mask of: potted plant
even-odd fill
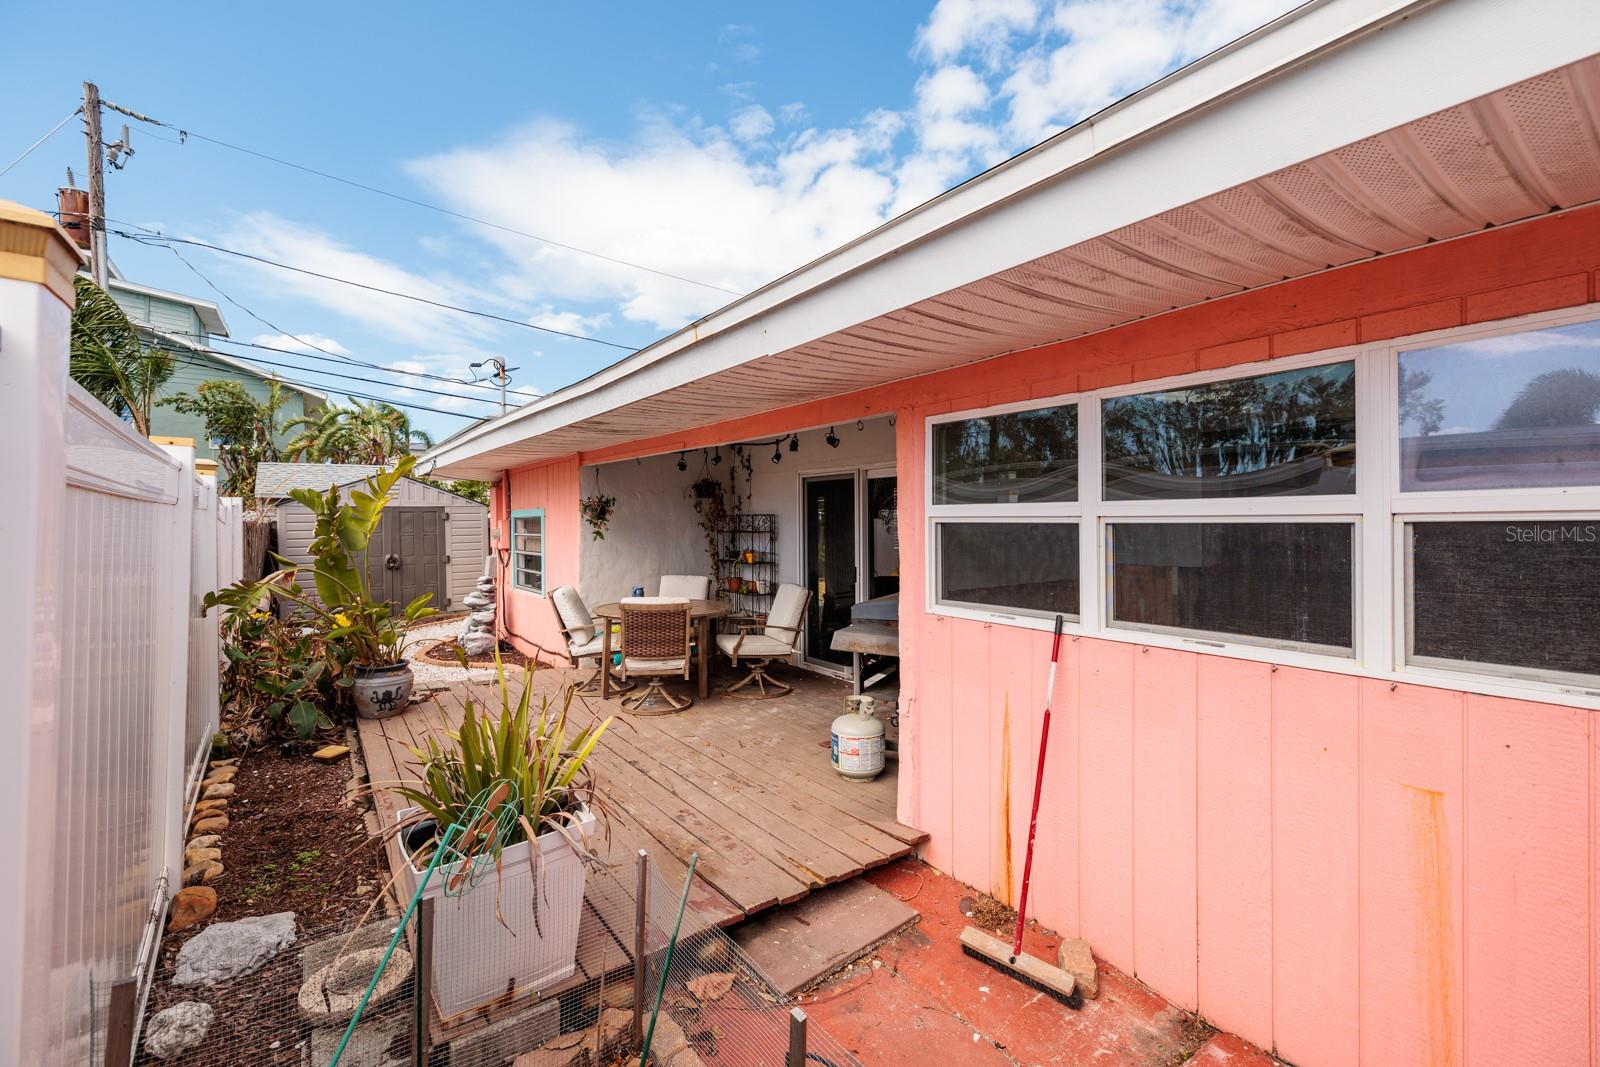
[[[598,540],[604,539],[606,529],[616,505],[616,497],[597,493],[580,500],[580,512],[592,530],[593,539]]]
[[[415,893],[441,843],[449,842],[421,893],[434,901],[433,988],[441,1016],[449,1018],[512,993],[540,990],[573,974],[586,877],[597,806],[586,764],[611,719],[574,731],[567,715],[573,691],[568,687],[558,708],[546,695],[532,708],[532,670],[525,670],[521,695],[513,702],[504,669],[497,656],[498,719],[466,700],[462,725],[441,744],[433,737],[412,752],[421,763],[419,785],[394,787],[412,806],[397,812],[397,831],[409,893]]]
[[[314,514],[316,525],[309,549],[314,597],[297,582],[300,567],[278,556],[284,567],[257,582],[241,582],[206,597],[205,606],[224,605],[230,612],[253,611],[266,596],[292,603],[299,612],[322,629],[328,643],[343,650],[342,661],[351,664],[351,676],[340,681],[348,688],[359,716],[382,717],[405,709],[413,684],[412,669],[404,657],[407,625],[437,613],[428,603],[432,594],[424,594],[408,604],[397,618],[388,602],[373,600],[364,567],[366,550],[379,524],[391,490],[414,467],[414,457],[405,456],[393,468],[366,479],[363,488],[350,489],[347,500],[336,485],[321,493],[306,489],[292,490],[290,495]]]

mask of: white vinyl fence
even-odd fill
[[[239,577],[243,513],[237,500],[219,500],[212,478],[195,475],[192,449],[153,446],[66,377],[66,335],[57,310],[23,290],[24,282],[0,280],[0,462],[20,466],[0,513],[0,561],[9,569],[0,665],[19,703],[0,717],[0,799],[14,832],[9,862],[22,873],[0,895],[0,1063],[96,1066],[105,1063],[111,1000],[142,1002],[170,895],[180,889],[187,814],[217,721],[219,661],[216,611],[201,613],[204,594]]]

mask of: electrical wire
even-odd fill
[[[202,134],[122,108],[104,101],[106,106],[139,121],[173,130],[179,134],[179,145],[184,144],[190,137],[236,152],[247,155],[427,210],[529,239],[551,246],[629,268],[736,296],[744,295],[739,291],[601,253],[579,246],[555,240],[418,199]]]
[[[0,177],[2,177],[52,137],[73,118],[82,112],[83,107],[79,106],[33,143],[3,169],[0,169]]]
[[[139,233],[107,228],[106,232],[150,246],[169,247],[176,243],[226,254],[297,273],[343,284],[392,297],[410,300],[446,310],[496,321],[570,339],[598,344],[632,353],[638,350],[629,345],[543,326],[490,312],[454,305],[413,294],[405,293],[277,261],[253,254],[198,240],[175,237],[134,224],[116,220],[106,220],[143,231]]]
[[[482,416],[396,400],[367,393],[354,391],[339,387],[333,390],[348,397],[384,403],[397,407],[470,420],[474,422],[484,422],[489,421],[490,416]],[[186,353],[171,353],[177,361],[202,369],[208,369],[208,365],[189,356],[198,356],[204,353],[192,352]]]

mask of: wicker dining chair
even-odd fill
[[[750,674],[726,690],[730,694],[751,685],[756,687],[761,698],[784,695],[794,688],[770,676],[766,670],[772,661],[790,659],[798,650],[803,620],[811,598],[810,590],[794,584],[779,585],[767,617],[763,622],[741,626],[739,633],[719,635],[717,645],[737,667],[742,659],[750,665]],[[776,692],[768,694],[769,684]]]
[[[691,653],[693,630],[689,599],[680,597],[641,597],[621,599],[621,676],[625,681],[637,677],[650,679],[644,690],[621,700],[623,710],[640,715],[664,715],[687,709],[693,702],[692,697],[677,698],[664,686],[667,678],[689,679],[693,661]]]

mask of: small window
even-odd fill
[[[939,505],[1068,502],[1077,500],[1077,407],[1071,404],[932,424],[932,504]]]
[[[937,524],[938,600],[948,606],[1052,616],[1057,613],[1076,618],[1079,613],[1079,528],[1076,522],[1048,521],[992,522],[944,521]]]
[[[515,511],[512,516],[512,553],[513,583],[516,588],[527,590],[542,595],[544,591],[543,510]]]
[[[1576,680],[1591,683],[1600,673],[1600,625],[1596,625],[1596,604],[1600,602],[1600,519],[1571,519],[1413,522],[1407,525],[1408,661],[1416,664],[1550,680]]]
[[[1416,491],[1600,485],[1600,322],[1586,322],[1403,352],[1399,361],[1402,490]]]
[[[1109,524],[1113,625],[1285,646],[1349,655],[1353,648],[1354,525],[1348,522],[1118,522]]]
[[[1355,492],[1356,430],[1355,373],[1353,361],[1208,383],[1191,387],[1110,398],[1103,402],[1105,500],[1154,500],[1346,494]]]

